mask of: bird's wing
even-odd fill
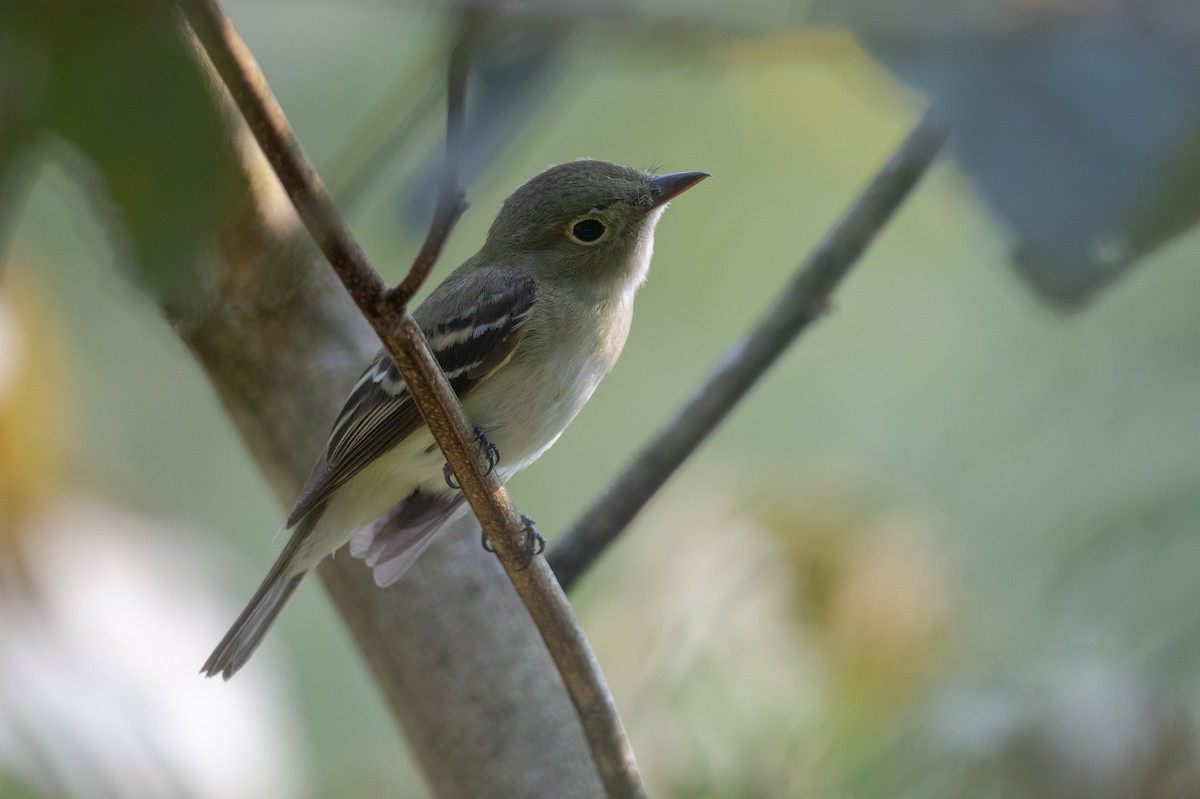
[[[417,318],[440,365],[460,399],[509,359],[526,331],[526,322],[537,296],[537,282],[522,273],[506,270],[487,270],[456,285],[454,294],[462,300],[446,319],[427,319],[418,311]],[[292,527],[368,464],[387,452],[424,424],[404,381],[386,350],[382,352],[359,379],[334,425],[325,452],[307,482],[286,523]]]

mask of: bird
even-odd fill
[[[646,279],[652,255],[655,228],[669,201],[710,175],[702,171],[661,174],[603,160],[580,159],[550,167],[518,187],[503,203],[480,250],[450,273],[412,313],[503,481],[532,463],[555,443],[618,359],[630,329],[635,294]],[[326,446],[285,522],[292,535],[257,591],[202,667],[202,674],[229,679],[246,663],[304,577],[324,558],[349,542],[351,554],[364,560],[381,588],[396,582],[433,540],[436,533],[468,509],[393,360],[384,349],[362,373],[334,424]],[[372,524],[385,514],[388,524]]]

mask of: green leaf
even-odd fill
[[[90,159],[103,181],[96,188],[97,199],[114,205],[114,240],[141,281],[171,307],[188,302],[198,284],[199,266],[216,233],[227,220],[243,183],[211,88],[190,49],[182,24],[167,3],[145,2],[92,4],[84,2],[50,3],[22,0],[7,10],[4,38],[18,45],[28,66],[18,74],[11,93],[25,100],[18,107],[28,109],[26,131],[31,127],[58,134]]]

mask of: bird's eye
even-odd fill
[[[570,231],[571,237],[580,243],[589,244],[597,242],[606,232],[606,227],[600,220],[593,218],[586,218],[576,222],[571,226]]]

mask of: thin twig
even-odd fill
[[[926,171],[945,141],[946,130],[931,109],[807,259],[756,325],[728,351],[708,379],[552,550],[548,559],[564,590],[568,590],[630,522],[808,325],[823,315],[829,296]]]
[[[630,745],[594,655],[548,565],[540,558],[524,571],[526,529],[521,517],[474,441],[471,426],[415,321],[403,305],[405,286],[390,292],[356,243],[296,139],[249,50],[215,0],[179,0],[185,15],[220,77],[229,90],[305,224],[355,302],[392,355],[420,411],[458,479],[465,496],[544,639],[577,710],[601,778],[610,797],[645,797]],[[421,258],[436,259],[462,209],[452,163],[443,176],[441,198],[430,232],[410,275],[428,270]],[[448,160],[454,161],[461,122],[469,33],[467,24],[451,56],[449,105]]]

